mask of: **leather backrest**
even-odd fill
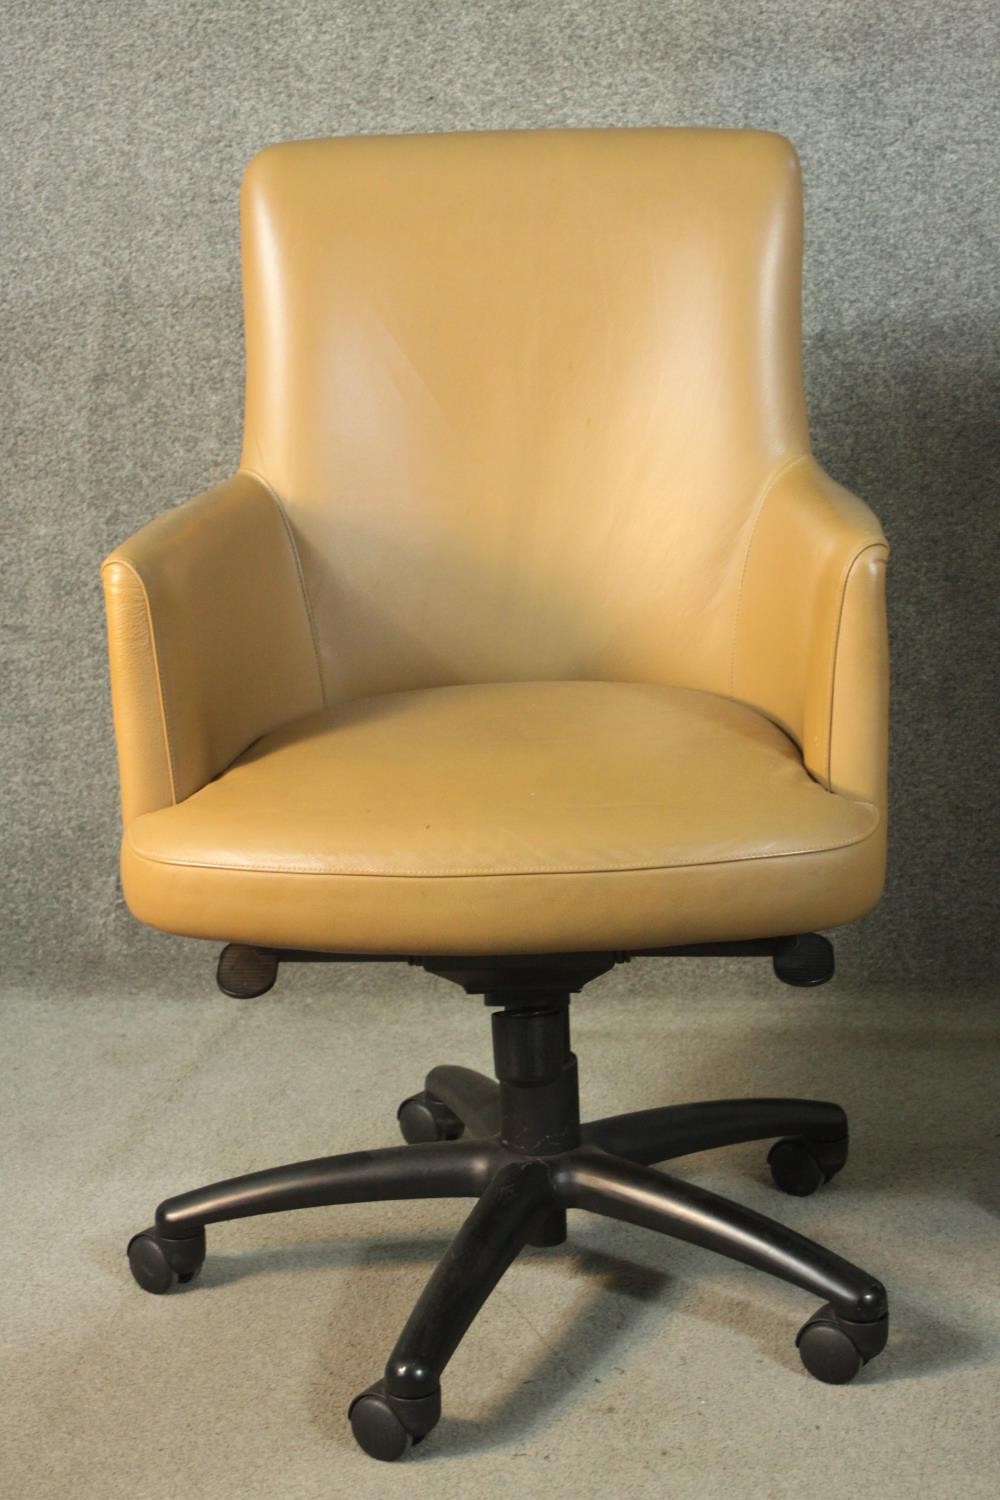
[[[327,697],[457,682],[543,678],[633,679],[728,691],[740,584],[753,522],[769,484],[809,446],[800,371],[801,189],[796,153],[782,137],[757,132],[653,129],[522,132],[308,141],[269,147],[250,163],[242,193],[248,389],[243,464],[273,487],[290,516],[316,621]]]

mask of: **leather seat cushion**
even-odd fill
[[[874,806],[825,791],[805,770],[799,750],[781,729],[753,710],[713,694],[647,684],[545,681],[470,685],[398,692],[340,703],[263,736],[213,781],[182,802],[132,820],[122,849],[125,892],[132,911],[149,924],[186,935],[277,946],[397,954],[534,952],[629,948],[797,932],[851,921],[875,904],[882,884],[882,845]]]

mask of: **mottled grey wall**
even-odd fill
[[[55,982],[65,963],[126,978],[151,964],[188,963],[187,944],[142,933],[116,897],[117,808],[97,571],[102,552],[157,512],[227,474],[238,456],[242,388],[236,194],[244,162],[263,143],[308,134],[558,125],[699,124],[776,128],[798,145],[807,181],[806,356],[816,449],[830,470],[872,502],[892,538],[891,600],[894,659],[892,881],[882,908],[841,940],[842,961],[858,972],[967,983],[991,952],[988,918],[996,658],[991,653],[996,529],[998,352],[997,25],[991,0],[875,4],[870,0],[607,0],[374,0],[351,4],[312,0],[6,0],[0,49],[0,251],[3,573],[4,962]]]

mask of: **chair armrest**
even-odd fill
[[[831,480],[808,454],[779,471],[760,505],[747,554],[736,617],[731,695],[765,712],[798,743],[809,772],[829,790],[876,805],[885,820],[888,722],[888,650],[885,605],[885,569],[889,548],[879,522],[865,503]]]
[[[113,551],[102,564],[108,631],[112,697],[125,825],[139,815],[185,799],[207,783],[260,735],[323,704],[313,627],[294,541],[279,502],[257,478],[242,472],[159,517]]]

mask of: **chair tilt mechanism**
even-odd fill
[[[196,1277],[205,1257],[207,1224],[266,1213],[352,1202],[454,1197],[478,1200],[427,1284],[386,1363],[382,1377],[355,1397],[348,1410],[354,1436],[366,1453],[394,1461],[426,1436],[440,1419],[442,1373],[487,1297],[524,1246],[555,1246],[567,1239],[566,1209],[583,1209],[693,1243],[797,1285],[824,1301],[798,1333],[797,1346],[806,1371],[826,1383],[846,1383],[885,1347],[888,1327],[887,1292],[876,1278],[821,1246],[764,1216],[655,1168],[655,1163],[734,1143],[778,1138],[767,1156],[775,1186],[795,1196],[809,1195],[843,1168],[849,1147],[846,1115],[837,1104],[797,1099],[720,1100],[650,1109],[580,1123],[576,1059],[570,1047],[569,997],[633,954],[581,953],[501,958],[412,958],[408,961],[458,984],[491,1007],[496,1081],[459,1065],[436,1066],[397,1112],[406,1145],[311,1160],[242,1176],[168,1199],[156,1210],[155,1225],[132,1238],[127,1252],[135,1280],[148,1292],[163,1293]],[[770,953],[777,977],[794,986],[823,983],[833,975],[833,952],[827,939],[813,934],[750,942],[644,950],[642,955]],[[228,995],[250,998],[272,988],[280,960],[357,961],[371,955],[336,955],[229,945],[220,957],[218,983]]]

